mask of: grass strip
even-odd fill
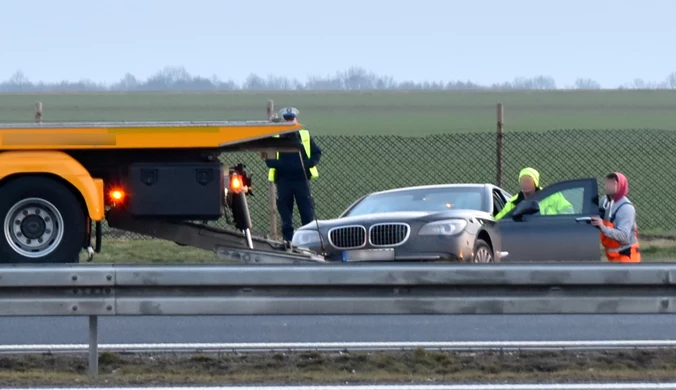
[[[124,264],[152,264],[156,265],[165,264],[236,264],[220,259],[214,252],[188,247],[180,246],[172,242],[163,240],[144,240],[116,239],[104,239],[102,253],[96,255],[93,262],[95,264],[107,263]],[[644,262],[659,261],[667,260],[676,262],[676,239],[642,239],[641,243]],[[81,260],[84,261],[84,253]]]
[[[563,351],[541,352],[531,351],[463,352],[426,351],[420,350],[364,353],[335,352],[269,353],[232,353],[191,355],[159,354],[117,354],[105,352],[100,355],[100,375],[93,380],[86,377],[86,357],[73,355],[0,356],[0,384],[14,386],[79,385],[178,385],[201,384],[296,384],[367,383],[381,382],[402,383],[422,382],[427,383],[503,382],[534,383],[565,381],[589,381],[662,380],[672,379],[676,368],[676,349],[609,351]]]

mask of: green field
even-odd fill
[[[32,120],[35,101],[44,102],[44,121],[173,120],[208,120],[265,118],[266,100],[273,99],[278,108],[289,104],[300,109],[302,122],[318,135],[362,135],[366,134],[417,135],[463,132],[494,131],[496,119],[496,103],[504,103],[506,129],[537,131],[553,129],[630,129],[635,128],[674,129],[676,121],[676,91],[561,91],[493,92],[466,91],[458,92],[271,92],[183,93],[102,93],[19,95],[0,95],[0,122]]]
[[[634,91],[430,92],[397,92],[177,93],[84,93],[78,94],[0,95],[0,122],[32,121],[35,102],[40,101],[44,104],[44,121],[114,121],[264,119],[267,100],[273,99],[277,108],[290,105],[300,108],[300,121],[309,127],[323,151],[319,179],[312,184],[318,218],[333,218],[364,193],[403,186],[459,182],[496,182],[496,102],[505,106],[505,130],[503,160],[503,188],[516,192],[518,170],[524,166],[533,166],[541,171],[543,186],[561,180],[585,177],[601,178],[608,172],[618,170],[628,175],[630,182],[630,197],[636,205],[642,233],[676,234],[676,204],[669,199],[676,191],[674,168],[676,159],[676,91]],[[259,234],[268,232],[266,167],[254,153],[224,155],[223,159],[228,165],[243,161],[254,174],[255,197],[249,199],[255,229]]]

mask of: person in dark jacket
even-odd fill
[[[277,159],[265,159],[269,172],[269,180],[275,182],[277,189],[277,207],[282,223],[282,235],[284,240],[288,242],[292,240],[294,231],[293,219],[294,198],[298,207],[302,225],[308,224],[314,220],[314,206],[310,191],[309,181],[318,177],[317,166],[320,160],[322,151],[310,136],[306,129],[302,129],[292,135],[297,137],[302,145],[300,156],[298,152],[277,153]],[[294,108],[284,108],[280,113],[285,121],[297,121],[298,110]]]

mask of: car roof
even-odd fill
[[[405,187],[370,193],[368,196],[373,195],[394,193],[407,191],[412,190],[426,189],[463,188],[485,188],[487,187],[494,188],[495,186],[491,184],[483,183],[485,184],[473,183],[456,183],[452,184],[425,185],[419,186]]]

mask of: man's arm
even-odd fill
[[[322,152],[321,148],[315,143],[313,138],[310,138],[310,143],[311,157],[306,160],[308,161],[305,161],[307,168],[313,167],[317,166],[320,160]]]
[[[494,218],[496,221],[501,219],[509,212],[513,209],[515,208],[515,203],[511,200],[507,202],[503,208]]]
[[[509,209],[506,207],[504,207],[494,218],[496,221],[501,219],[512,209]]]
[[[557,214],[574,214],[574,208],[572,204],[564,197],[562,193],[558,193],[558,198],[556,204]]]
[[[267,167],[270,168],[276,168],[276,169],[280,168],[280,161],[277,159],[266,159],[265,162]]]
[[[632,230],[635,219],[635,209],[632,204],[628,204],[623,206],[616,212],[614,224],[614,229],[606,226],[599,226],[600,230],[608,237],[621,243],[626,243],[631,242]]]

